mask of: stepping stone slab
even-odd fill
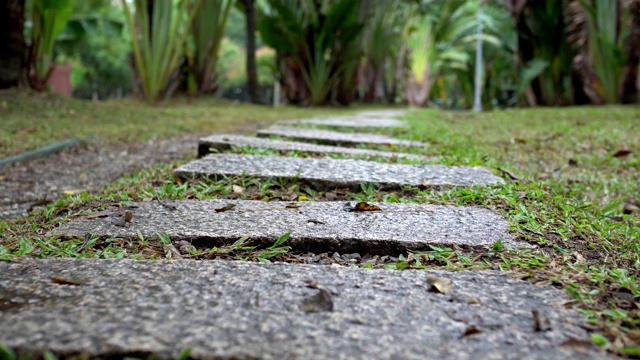
[[[305,251],[337,251],[341,253],[371,253],[393,255],[409,250],[430,250],[429,245],[456,245],[462,247],[480,247],[489,246],[500,240],[503,244],[516,247],[524,244],[516,241],[508,232],[508,223],[500,216],[487,209],[480,208],[384,203],[369,203],[380,207],[380,211],[351,212],[344,202],[280,202],[208,200],[186,200],[182,201],[145,202],[136,204],[132,210],[133,219],[123,227],[114,225],[113,218],[78,218],[55,229],[52,233],[70,236],[83,236],[87,233],[102,237],[123,236],[137,239],[139,234],[149,237],[162,233],[171,235],[172,241],[188,240],[196,246],[211,246],[232,243],[244,236],[264,246],[270,246],[285,233],[292,234],[285,244],[296,250]],[[236,206],[226,211],[219,211],[231,203]]]
[[[339,118],[317,119],[291,120],[277,122],[280,124],[289,124],[312,125],[319,125],[337,127],[358,127],[381,128],[404,128],[409,126],[404,122],[396,119],[380,118],[369,118],[358,117],[354,118]]]
[[[377,156],[391,158],[397,157],[421,160],[429,160],[428,157],[419,155],[402,153],[379,151],[354,148],[318,145],[301,142],[288,141],[265,138],[245,137],[247,136],[221,134],[209,136],[199,139],[198,156],[201,157],[211,153],[211,148],[221,152],[229,150],[234,146],[241,147],[248,146],[254,148],[261,148],[272,149],[282,151],[298,151],[306,153],[318,155],[333,154],[342,154],[359,156]]]
[[[379,134],[359,133],[346,133],[334,131],[315,129],[310,129],[276,126],[257,131],[257,136],[262,137],[278,136],[295,139],[301,141],[309,141],[329,145],[347,146],[366,145],[381,145],[410,146],[423,147],[428,145],[427,143],[416,141],[398,139]]]
[[[178,167],[173,173],[176,178],[193,179],[211,176],[227,176],[244,175],[262,178],[298,178],[319,189],[335,187],[346,187],[360,190],[360,184],[374,183],[378,188],[397,188],[407,185],[438,189],[459,186],[485,185],[503,183],[502,179],[496,176],[486,168],[480,167],[433,165],[386,164],[377,162],[347,159],[323,159],[231,154],[212,154]]]
[[[406,111],[402,110],[375,110],[371,111],[365,111],[357,113],[356,116],[361,117],[377,118],[382,117],[397,117],[402,116],[406,114]]]
[[[584,324],[584,315],[557,305],[569,300],[559,289],[536,287],[495,272],[440,272],[375,270],[305,265],[189,260],[165,261],[43,259],[0,264],[0,343],[20,351],[52,350],[57,354],[88,354],[92,357],[154,356],[160,359],[176,358],[182,350],[191,349],[191,357],[200,359],[502,359],[604,359],[609,357],[590,343],[588,333],[578,325]],[[451,291],[445,294],[432,291],[434,277],[442,281],[451,280]],[[532,310],[537,311],[547,324],[537,330]]]

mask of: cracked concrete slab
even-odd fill
[[[457,186],[465,186],[499,184],[504,182],[501,178],[496,176],[488,169],[481,167],[430,165],[389,164],[369,161],[346,159],[323,159],[269,156],[234,154],[212,154],[179,166],[172,174],[176,177],[186,179],[195,179],[205,177],[246,175],[261,178],[296,178],[318,189],[345,187],[359,190],[361,184],[373,183],[377,188],[399,188],[403,186],[416,186],[424,188],[441,189]]]
[[[318,145],[301,142],[279,140],[267,138],[260,138],[229,134],[218,134],[199,139],[198,156],[201,157],[213,152],[210,149],[214,149],[219,152],[230,150],[232,146],[241,147],[248,146],[252,148],[261,148],[272,149],[282,151],[297,151],[305,153],[317,155],[334,154],[343,154],[353,156],[377,156],[389,158],[398,157],[419,160],[432,160],[426,156],[412,154],[371,150],[354,148],[323,145]]]
[[[425,147],[429,144],[419,141],[405,140],[393,138],[385,135],[364,133],[348,133],[326,130],[275,126],[266,129],[258,130],[257,135],[261,137],[279,136],[294,139],[300,141],[309,141],[329,145],[346,146],[369,145],[387,145],[412,147]]]
[[[111,218],[77,218],[54,229],[53,233],[69,236],[83,236],[87,233],[102,237],[123,236],[137,239],[140,234],[146,237],[155,236],[159,233],[170,234],[172,241],[190,240],[195,246],[215,246],[230,244],[243,237],[265,246],[270,246],[285,233],[291,234],[286,244],[296,250],[303,251],[352,253],[395,254],[409,250],[429,250],[431,245],[454,245],[466,248],[481,248],[502,240],[503,245],[517,247],[525,245],[515,240],[508,232],[509,225],[501,216],[487,209],[480,208],[388,203],[369,203],[380,207],[380,211],[353,211],[342,202],[268,202],[245,200],[194,200],[172,201],[166,200],[161,204],[156,201],[137,203],[130,210],[133,216],[132,222],[117,226]],[[235,205],[229,211],[219,211],[229,204]]]
[[[373,117],[333,117],[335,118],[315,119],[285,120],[277,122],[277,124],[282,124],[287,125],[291,124],[308,125],[318,125],[336,127],[349,127],[358,128],[362,127],[367,128],[404,128],[409,127],[407,123],[403,121],[389,118]]]
[[[584,329],[585,317],[578,312],[560,306],[569,300],[561,291],[547,286],[541,288],[496,272],[392,271],[306,265],[187,260],[165,261],[42,259],[0,264],[0,343],[21,351],[52,351],[59,355],[86,354],[95,357],[124,356],[174,358],[183,350],[190,348],[192,358],[203,359],[495,359],[604,359],[610,357],[593,345]],[[444,294],[434,291],[433,280],[451,281],[451,291]],[[68,279],[77,285],[62,284],[60,279]]]

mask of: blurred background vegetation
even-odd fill
[[[640,0],[120,0],[6,0],[0,12],[0,53],[0,88],[19,86],[45,91],[57,64],[71,64],[70,79],[74,97],[95,100],[134,95],[154,102],[177,94],[226,96],[259,103],[272,103],[274,89],[286,103],[302,105],[347,105],[353,102],[401,104],[461,109],[472,107],[477,84],[484,109],[520,106],[561,106],[581,104],[637,103],[638,99],[638,70],[640,56]],[[476,79],[476,54],[481,44],[480,76]]]

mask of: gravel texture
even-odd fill
[[[438,189],[460,186],[486,185],[503,183],[502,179],[496,176],[488,168],[463,166],[393,164],[347,159],[322,159],[232,154],[212,154],[178,167],[174,172],[174,176],[186,179],[193,179],[210,176],[238,176],[243,174],[260,178],[298,178],[319,189],[338,187],[345,187],[360,191],[360,184],[374,183],[378,188],[392,189],[407,185]]]
[[[174,358],[184,349],[192,349],[191,357],[199,359],[502,359],[605,359],[607,355],[592,345],[582,325],[585,319],[579,312],[561,307],[568,300],[560,289],[536,286],[493,272],[386,271],[327,266],[208,261],[58,260],[45,259],[0,264],[0,343],[23,351],[51,350],[58,354],[86,354],[108,358],[132,355],[143,358],[151,354],[161,359]]]

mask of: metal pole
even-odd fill
[[[474,101],[473,110],[478,112],[482,111],[482,72],[483,60],[482,49],[483,51],[482,42],[483,25],[482,20],[482,0],[479,0],[479,6],[477,14],[478,22],[479,22],[478,29],[478,34],[476,48],[475,72]]]

